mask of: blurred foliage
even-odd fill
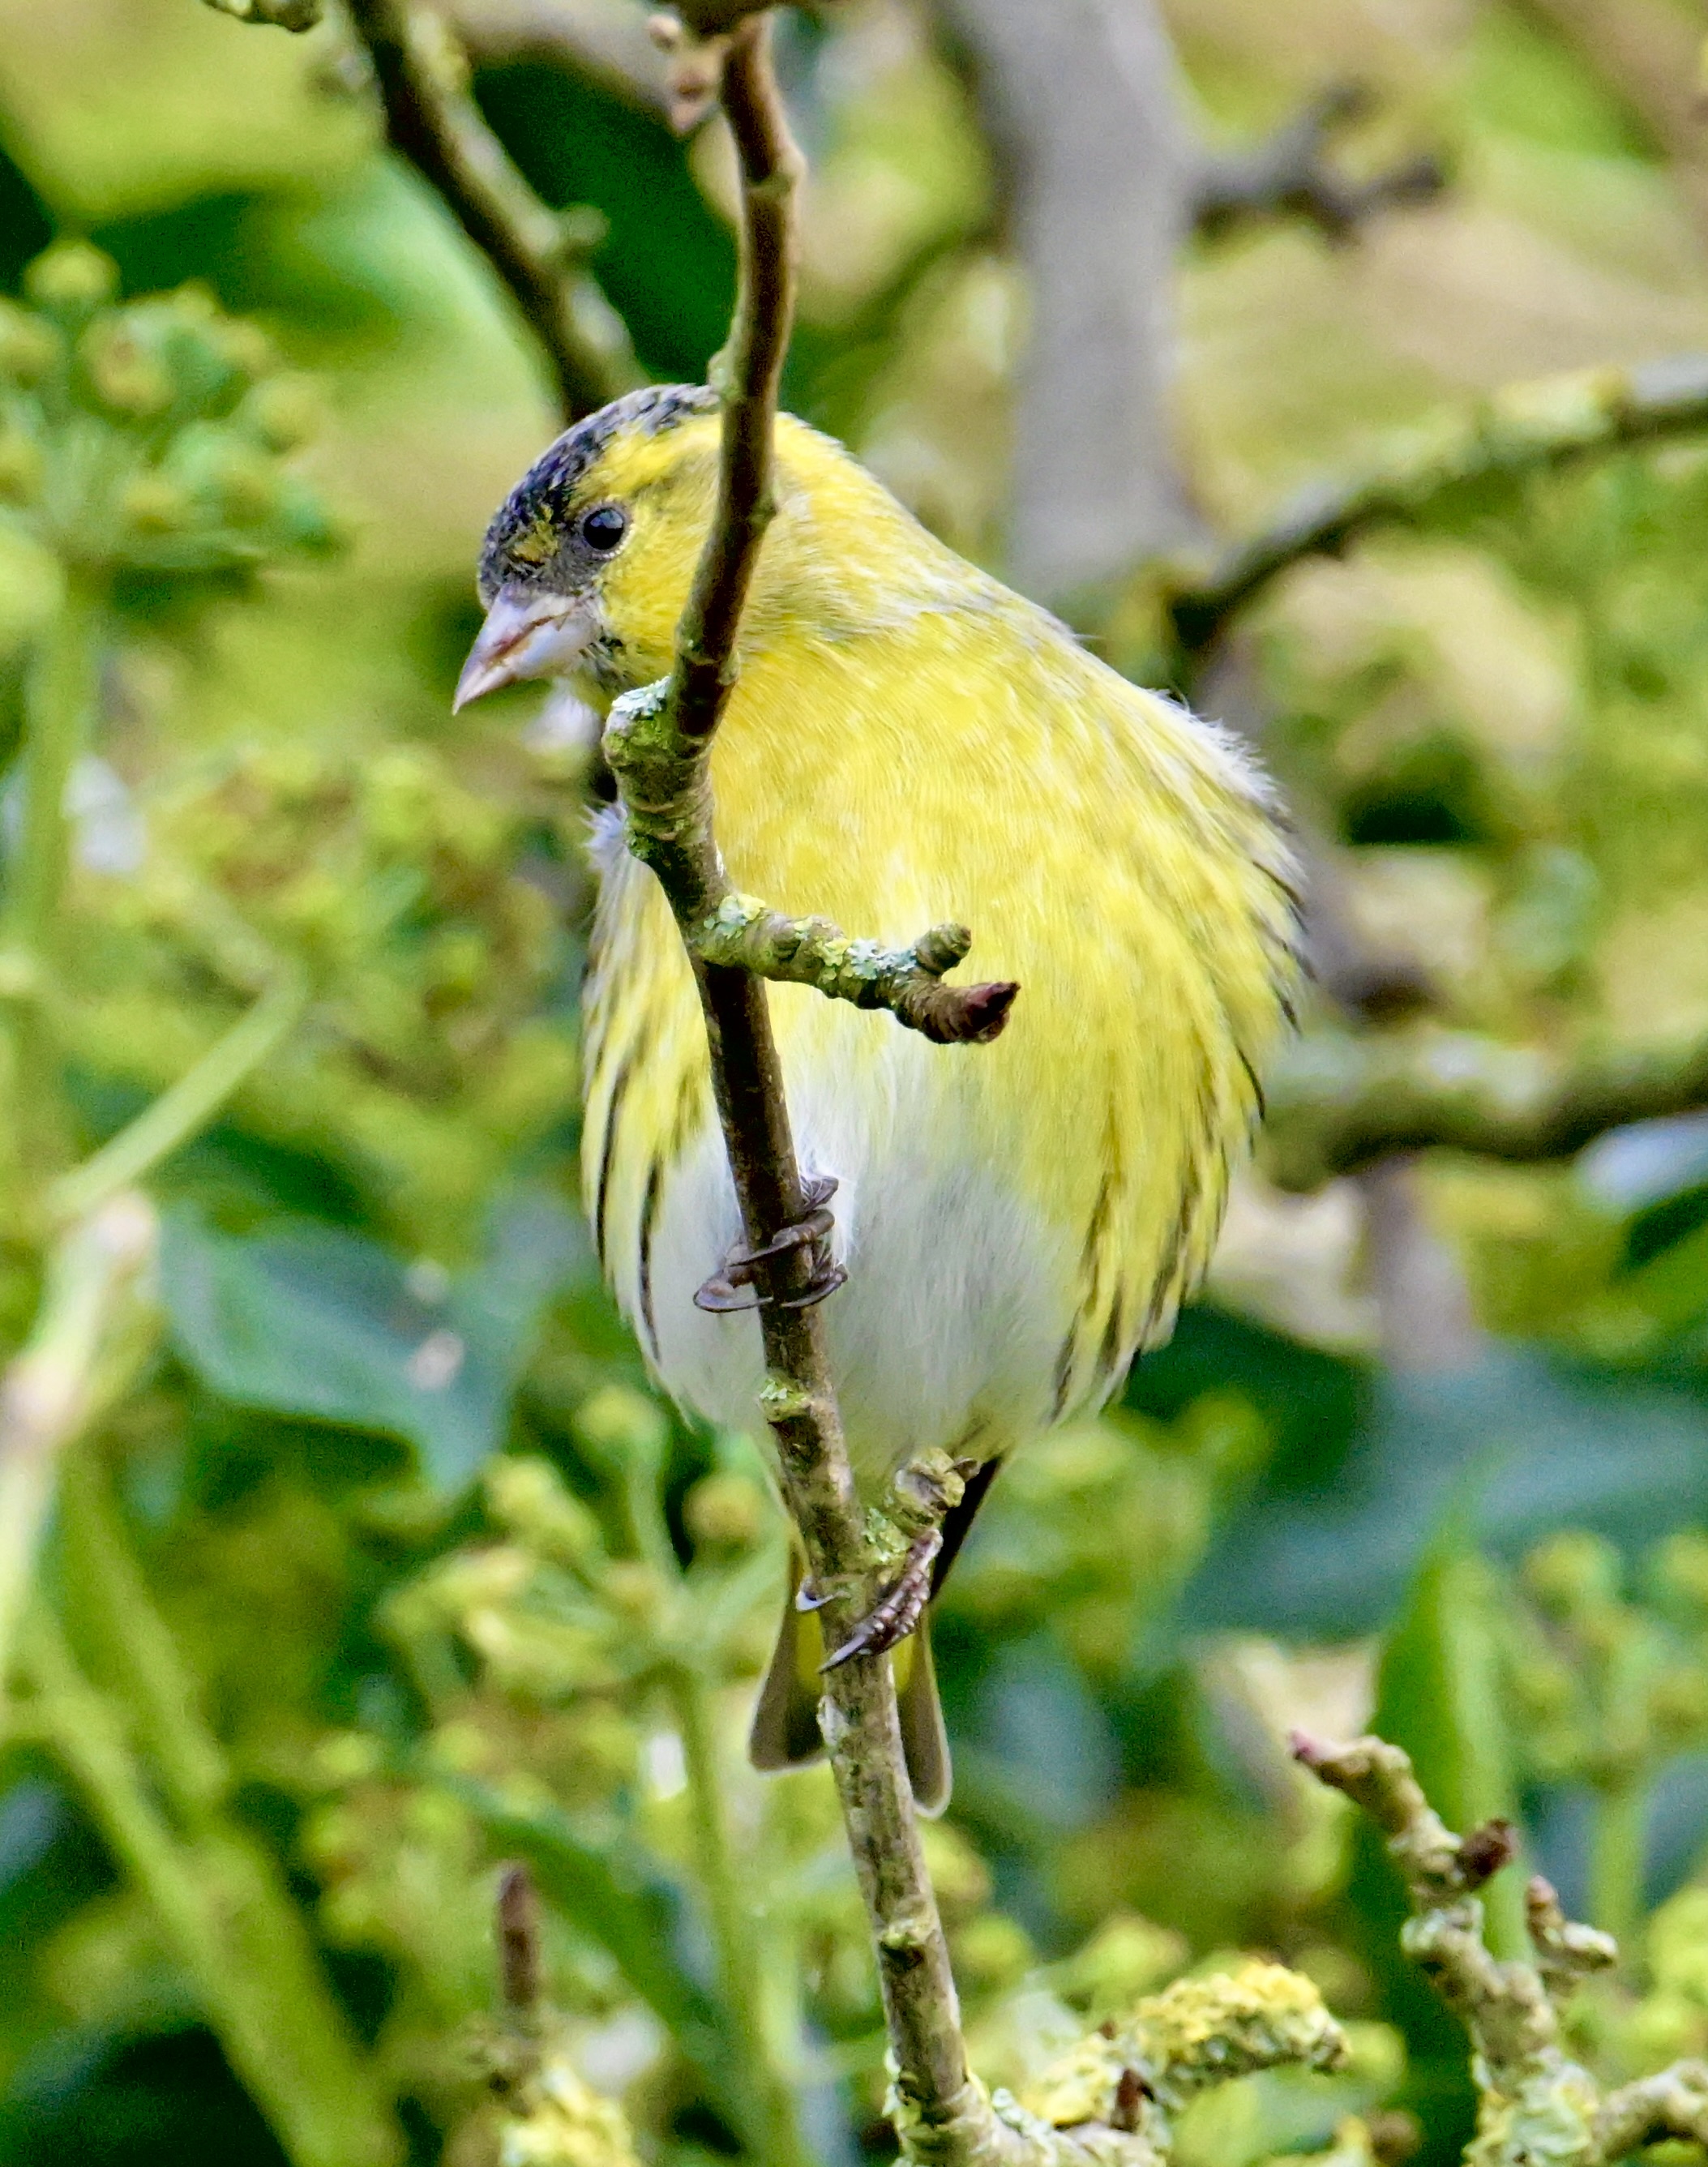
[[[92,730],[75,754],[54,1024],[66,1057],[61,1157],[87,1157],[206,1057],[286,971],[305,989],[285,1040],[149,1177],[163,1217],[157,1338],[135,1391],[83,1445],[45,1569],[65,1645],[32,1645],[0,1776],[0,2163],[184,2163],[621,2156],[615,2099],[646,2159],[698,2167],[749,2145],[779,2075],[815,2159],[884,2155],[882,2038],[860,1910],[824,1772],[761,1783],[740,1745],[784,1572],[781,1524],[754,1448],[670,1417],[597,1285],[573,1200],[585,747],[526,694],[449,720],[484,520],[553,426],[537,358],[438,204],[380,152],[373,103],[336,17],[290,39],[173,0],[0,1],[0,752],[12,760],[69,566],[99,571]],[[1467,1273],[1482,1335],[1456,1370],[1408,1365],[1370,1294],[1356,1185],[1298,1202],[1245,1186],[1211,1294],[1107,1416],[1044,1441],[998,1484],[943,1603],[938,1644],[958,1770],[953,1816],[927,1831],[980,2069],[1018,2089],[1091,2024],[1240,1950],[1278,1952],[1351,2022],[1346,2071],[1257,2074],[1190,2108],[1179,2141],[1187,2167],[1239,2167],[1302,2150],[1365,2160],[1397,2102],[1451,2158],[1472,2104],[1460,2033],[1396,1952],[1399,1894],[1347,1815],[1287,1760],[1288,1724],[1348,1735],[1374,1710],[1457,1823],[1510,1810],[1571,1907],[1635,1934],[1623,1974],[1582,1998],[1578,2047],[1610,2082],[1707,2048],[1708,1126],[1690,1118],[1613,1135],[1563,1167],[1428,1166],[1424,1207]],[[1272,718],[1267,747],[1363,945],[1420,988],[1421,1015],[1378,1026],[1561,1052],[1696,1038],[1708,1030],[1708,698],[1701,601],[1708,464],[1685,443],[1442,498],[1425,525],[1298,568],[1256,614],[1246,660]],[[1369,171],[1424,146],[1451,155],[1452,189],[1335,249],[1288,219],[1187,252],[1178,423],[1194,490],[1231,532],[1441,406],[1514,376],[1708,345],[1708,257],[1699,195],[1588,54],[1518,6],[1175,0],[1168,13],[1205,126],[1248,142],[1330,80],[1356,74],[1376,92],[1347,155]],[[791,404],[849,438],[955,545],[996,562],[1025,283],[1002,228],[1002,176],[959,58],[912,0],[857,0],[789,32],[783,61],[812,170]],[[653,374],[695,377],[724,334],[732,273],[726,150],[713,127],[686,144],[609,74],[510,56],[479,70],[485,114],[546,200],[604,221],[592,266]],[[487,2090],[497,1864],[521,1856],[542,1889],[553,2039],[522,2100]],[[37,1231],[8,1192],[0,1334],[20,1341],[39,1290]],[[278,2101],[363,2098],[369,2137],[320,2154]],[[319,2059],[305,2078],[271,2056],[254,1978],[296,2007]],[[27,808],[15,766],[0,806],[9,908]],[[727,1932],[729,1892],[756,1906],[744,1948]]]

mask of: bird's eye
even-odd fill
[[[579,536],[585,544],[597,553],[608,554],[616,549],[626,536],[628,526],[627,516],[619,507],[608,505],[595,507],[584,515],[579,523]]]

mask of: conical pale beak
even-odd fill
[[[595,607],[590,599],[542,594],[526,595],[505,587],[494,600],[463,669],[453,700],[453,713],[497,688],[513,682],[563,675],[573,669],[586,651],[597,629]]]

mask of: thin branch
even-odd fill
[[[1383,209],[1433,200],[1446,184],[1443,166],[1433,155],[1424,154],[1362,183],[1350,180],[1329,162],[1325,153],[1335,133],[1368,110],[1368,96],[1359,84],[1330,86],[1266,141],[1241,154],[1208,157],[1196,178],[1190,206],[1192,222],[1199,235],[1215,238],[1243,220],[1290,213],[1306,219],[1332,242],[1345,242],[1367,221]]]
[[[470,240],[486,256],[547,353],[566,418],[574,421],[595,410],[637,380],[637,371],[621,323],[581,267],[572,232],[534,193],[486,124],[469,93],[465,58],[441,18],[407,0],[350,0],[350,19],[372,61],[384,112],[388,140],[442,197]]]
[[[1570,1158],[1610,1129],[1708,1107],[1708,1043],[1698,1042],[1672,1053],[1642,1052],[1568,1065],[1470,1033],[1421,1031],[1367,1036],[1326,1030],[1313,1032],[1295,1048],[1270,1084],[1263,1147],[1266,1168],[1282,1187],[1303,1192],[1399,1153],[1440,1147],[1520,1164]]]
[[[538,1894],[526,1864],[512,1863],[502,1868],[495,1912],[500,1991],[505,2009],[513,2020],[529,2021],[537,2016],[542,1997],[543,1966]]]
[[[792,320],[796,268],[796,193],[801,170],[771,68],[767,20],[746,15],[731,30],[721,88],[742,172],[742,279],[730,340],[713,373],[724,397],[717,505],[678,633],[675,669],[663,697],[645,694],[616,703],[605,744],[628,818],[631,845],[658,877],[691,953],[697,926],[717,912],[725,881],[715,841],[707,764],[710,744],[733,681],[735,638],[761,541],[774,510],[773,442],[778,385]],[[923,1859],[903,1756],[891,1665],[886,1656],[855,1658],[828,1674],[824,1714],[828,1744],[875,1941],[894,2065],[898,2117],[912,2137],[934,2131],[959,2158],[988,2149],[997,2125],[987,2097],[969,2075],[947,1947]],[[785,1306],[806,1290],[811,1266],[804,1249],[787,1247],[755,1265],[767,1375],[761,1402],[817,1585],[837,1591],[828,1608],[831,1637],[846,1639],[875,1592],[874,1560],[842,1435],[819,1308]],[[756,1252],[806,1211],[763,983],[745,968],[696,959],[716,1095],[745,1234]]]
[[[771,981],[810,985],[824,995],[865,1009],[886,1009],[904,1025],[937,1043],[986,1043],[1001,1033],[1019,987],[1013,981],[952,987],[943,983],[944,974],[964,960],[972,944],[968,929],[950,923],[933,927],[907,949],[886,950],[875,941],[851,939],[824,918],[787,919],[755,899],[726,888],[714,911],[692,929],[691,951],[702,963],[744,970]]]
[[[1564,466],[1583,458],[1708,429],[1708,357],[1681,356],[1626,368],[1608,367],[1508,388],[1472,409],[1405,439],[1390,457],[1346,483],[1311,489],[1266,532],[1235,547],[1206,577],[1177,586],[1163,600],[1182,655],[1198,658],[1276,578],[1309,556],[1337,553],[1375,527],[1415,522],[1449,491],[1485,479],[1520,477]]]
[[[605,743],[628,817],[631,844],[658,877],[690,948],[695,925],[716,912],[723,872],[712,834],[707,753],[732,681],[735,635],[761,540],[773,510],[773,441],[778,384],[792,317],[796,257],[794,198],[801,168],[770,69],[768,23],[748,17],[732,32],[722,88],[742,168],[742,282],[729,344],[717,368],[724,400],[717,508],[678,633],[676,666],[665,697],[618,702]],[[886,1657],[854,1659],[828,1676],[828,1740],[877,1951],[899,2096],[912,2117],[936,2127],[970,2117],[982,2127],[991,2111],[969,2077],[947,1947],[923,1860],[905,1766],[890,1663]],[[821,1310],[784,1306],[807,1289],[808,1258],[796,1247],[757,1266],[767,1380],[762,1404],[817,1584],[841,1591],[829,1606],[831,1634],[845,1639],[870,1597],[873,1563],[832,1387]],[[701,962],[695,967],[707,1023],[715,1090],[748,1243],[759,1251],[806,1211],[763,983],[743,968]]]
[[[1708,2142],[1708,2065],[1686,2061],[1604,2097],[1589,2073],[1568,2058],[1563,2047],[1563,2016],[1582,1979],[1615,1963],[1617,1951],[1610,1937],[1565,1921],[1553,1889],[1538,1877],[1528,1884],[1526,1905],[1534,1961],[1498,1962],[1486,1946],[1478,1889],[1513,1856],[1510,1831],[1499,1822],[1459,1839],[1432,1812],[1403,1751],[1376,1737],[1336,1747],[1295,1733],[1294,1755],[1320,1782],[1346,1794],[1381,1830],[1406,1889],[1411,1915],[1401,1933],[1402,1944],[1462,2019],[1470,2035],[1478,2103],[1476,2137],[1466,2156],[1478,2167],[1526,2167],[1544,2157],[1556,2167],[1608,2167],[1642,2145],[1669,2136]]]

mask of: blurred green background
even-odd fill
[[[284,968],[309,988],[293,1028],[209,1126],[150,1177],[161,1223],[158,1295],[120,1393],[77,1454],[41,1576],[56,1653],[37,1646],[0,1750],[0,2162],[146,2167],[485,2159],[468,2027],[493,2005],[494,1868],[526,1855],[547,1895],[550,1984],[582,2076],[624,2102],[648,2159],[738,2155],[695,1810],[712,1785],[758,1923],[764,2038],[824,2162],[890,2155],[875,1985],[827,1773],[753,1778],[740,1747],[784,1562],[757,1449],[673,1418],[599,1288],[574,1199],[587,742],[535,689],[450,717],[485,520],[559,421],[529,335],[436,199],[383,147],[373,89],[339,21],[293,38],[178,0],[0,0],[0,288],[59,236],[87,236],[136,297],[197,283],[288,369],[289,469],[228,564],[126,561],[99,659],[98,734],[74,771],[57,1021],[71,1147],[91,1152],[191,1067]],[[1432,2161],[1454,2156],[1473,2100],[1460,2037],[1394,1947],[1401,1903],[1379,1857],[1286,1756],[1289,1725],[1348,1735],[1371,1720],[1410,1751],[1450,1821],[1507,1811],[1571,1908],[1626,1937],[1625,1969],[1584,2005],[1578,2048],[1616,2078],[1708,2042],[1708,1117],[1685,1111],[1534,1167],[1439,1152],[1288,1195],[1258,1169],[1240,1186],[1211,1287],[1106,1417],[1053,1437],[1004,1476],[951,1585],[938,1636],[958,1783],[931,1846],[981,2071],[1012,2083],[1105,2009],[1231,1949],[1277,1951],[1356,2027],[1347,2076],[1251,2079],[1194,2111],[1187,2167],[1321,2148],[1345,2113],[1409,2109]],[[1688,1046],[1708,1036],[1708,453],[1688,437],[1525,478],[1491,474],[1275,583],[1193,691],[1262,740],[1316,864],[1323,973],[1293,1087],[1347,1032],[1512,1064]],[[1411,432],[1514,379],[1708,352],[1708,133],[1694,116],[1696,15],[1670,0],[1169,0],[1182,124],[1231,157],[1337,82],[1368,93],[1331,153],[1354,181],[1427,153],[1446,186],[1333,237],[1287,206],[1203,231],[1172,201],[1171,383],[1152,421],[1187,511],[1155,550],[1257,531],[1302,485],[1359,472]],[[972,3],[849,0],[782,28],[784,79],[810,160],[804,303],[787,403],[844,437],[954,545],[997,569],[1026,558],[1033,480],[1011,491],[1034,296],[1026,186]],[[651,376],[697,379],[725,331],[734,263],[719,124],[676,137],[628,0],[465,22],[486,119],[547,202],[594,209],[592,268]],[[29,665],[63,613],[54,553],[25,514],[0,523],[0,758],[20,742]],[[0,1253],[0,1341],[21,1343],[42,1295],[42,1242],[19,1201]],[[1117,654],[1145,645],[1104,585],[1052,595]],[[25,814],[14,776],[0,819],[13,881]]]

